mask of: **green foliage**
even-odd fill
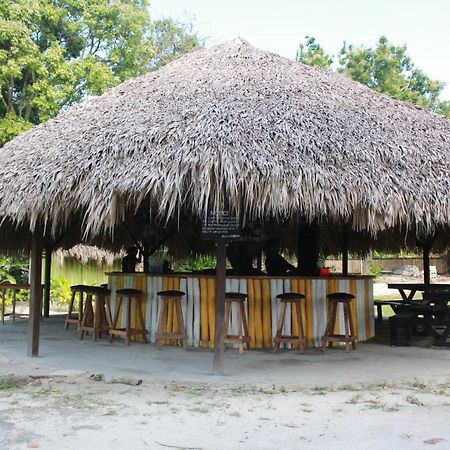
[[[19,283],[28,283],[28,260],[25,258],[0,257],[0,282]]]
[[[0,145],[31,126],[54,117],[59,111],[91,95],[98,95],[129,77],[136,76],[159,66],[200,45],[199,39],[186,24],[177,23],[169,19],[152,22],[148,15],[148,0],[0,0]]]
[[[440,95],[444,87],[444,83],[432,79],[414,65],[411,59],[407,54],[407,45],[397,46],[390,43],[386,37],[381,36],[374,49],[362,46],[355,46],[344,43],[338,55],[338,65],[336,70],[363,84],[377,91],[398,99],[429,109],[438,114],[444,115],[450,118],[450,102],[440,100]],[[300,44],[296,59],[306,64],[318,66],[324,68],[330,68],[333,60],[332,56],[326,54],[322,48],[313,37],[306,36],[306,44]]]
[[[324,69],[330,69],[333,59],[330,55],[326,54],[322,47],[318,44],[314,37],[305,36],[306,44],[300,43],[298,51],[297,50],[296,60],[303,63],[308,65],[320,67]]]
[[[64,278],[52,278],[50,285],[50,299],[52,303],[57,304],[65,303],[69,303],[71,299],[71,290],[70,288],[71,284],[69,280]]]
[[[1,257],[0,260],[0,282],[17,283],[28,283],[28,264],[27,260],[23,258]],[[20,290],[16,296],[17,300],[28,300],[29,296],[28,291]],[[6,303],[9,304],[12,302],[12,293],[9,291],[7,291]]]
[[[216,267],[216,258],[212,256],[201,256],[203,257],[193,258],[188,259],[178,262],[175,270],[182,272],[189,272],[198,270],[213,269]]]
[[[375,276],[375,277],[379,275],[381,273],[382,269],[382,265],[381,263],[377,263],[372,260],[368,261],[369,275]]]
[[[31,123],[20,117],[17,117],[13,112],[9,112],[2,118],[0,118],[0,146],[4,145],[7,142],[22,132],[27,130],[32,127]]]

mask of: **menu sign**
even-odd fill
[[[202,227],[202,239],[206,240],[225,241],[240,240],[240,228],[239,219],[228,211],[222,211],[218,213],[211,213],[203,220]]]

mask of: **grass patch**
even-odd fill
[[[9,390],[16,389],[26,385],[30,383],[30,380],[27,378],[23,378],[10,376],[8,377],[0,377],[0,391],[4,391]]]

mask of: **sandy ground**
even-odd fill
[[[141,382],[137,379],[108,379],[99,374],[92,376],[67,377],[3,378],[0,382],[0,449],[40,448],[45,449],[256,449],[383,449],[450,448],[450,380],[426,384],[418,381],[398,384],[345,384],[331,388],[320,386],[311,387],[293,386],[224,385],[218,384]]]
[[[168,346],[158,352],[152,345],[134,344],[127,348],[120,342],[111,345],[104,341],[79,340],[75,331],[64,332],[61,318],[55,317],[42,322],[41,358],[26,358],[26,320],[20,320],[0,327],[0,450],[36,448],[53,450],[68,449],[311,449],[450,449],[450,352],[449,348],[433,349],[426,337],[416,340],[411,348],[389,347],[387,336],[381,332],[375,342],[361,343],[356,351],[348,354],[338,348],[324,353],[310,348],[304,356],[290,350],[278,353],[252,351],[241,355],[232,350],[225,352],[226,377],[215,377],[211,374],[212,352],[207,350],[184,350]]]

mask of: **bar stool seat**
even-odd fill
[[[334,342],[344,342],[346,345],[346,352],[350,351],[350,343],[354,351],[356,348],[356,342],[357,338],[354,332],[352,313],[350,305],[355,296],[351,294],[342,292],[335,292],[327,295],[328,303],[328,316],[326,328],[322,344],[322,351],[326,350],[327,345],[331,348]],[[345,334],[335,334],[334,332],[337,314],[337,308],[339,303],[343,304]]]
[[[87,296],[81,317],[81,321],[79,325],[80,339],[83,339],[85,332],[92,332],[93,341],[97,341],[103,332],[107,334],[112,325],[111,311],[109,299],[111,291],[107,289],[98,286],[78,285],[76,291],[80,291]]]
[[[142,299],[144,295],[143,291],[135,289],[126,288],[124,289],[120,289],[116,291],[116,296],[118,299],[113,323],[109,331],[109,342],[112,343],[115,336],[120,336],[125,338],[125,344],[129,345],[131,336],[142,336],[144,342],[148,342],[147,337],[148,332],[145,328],[144,319],[142,309]],[[126,307],[125,311],[126,319],[126,324],[125,328],[121,328],[119,325],[121,311],[123,302],[126,302]],[[132,328],[131,324],[132,304],[134,300],[136,314],[138,325],[137,327]]]
[[[157,332],[155,338],[157,348],[160,348],[161,340],[172,339],[176,339],[178,344],[182,344],[185,349],[186,347],[186,342],[188,338],[184,322],[181,304],[181,300],[185,293],[185,292],[177,290],[166,290],[157,292],[157,296],[161,297],[162,303],[160,310]],[[170,302],[173,302],[174,311],[177,319],[177,332],[164,331],[164,326],[167,321]]]
[[[225,292],[225,312],[224,335],[224,344],[237,342],[239,345],[239,353],[243,355],[243,345],[249,346],[250,338],[248,328],[247,318],[245,308],[245,302],[247,298],[247,294],[235,292]],[[237,320],[238,334],[236,335],[228,334],[229,326],[230,323],[232,304],[237,303]]]
[[[277,325],[277,331],[273,342],[274,344],[274,352],[278,351],[281,343],[298,343],[301,354],[304,353],[306,346],[306,339],[303,330],[303,324],[304,320],[302,312],[301,304],[305,299],[305,295],[297,292],[291,292],[287,293],[278,294],[276,298],[280,300],[281,307]],[[289,303],[291,306],[291,313],[295,308],[297,319],[298,335],[283,335],[282,333],[285,320],[286,309]]]

